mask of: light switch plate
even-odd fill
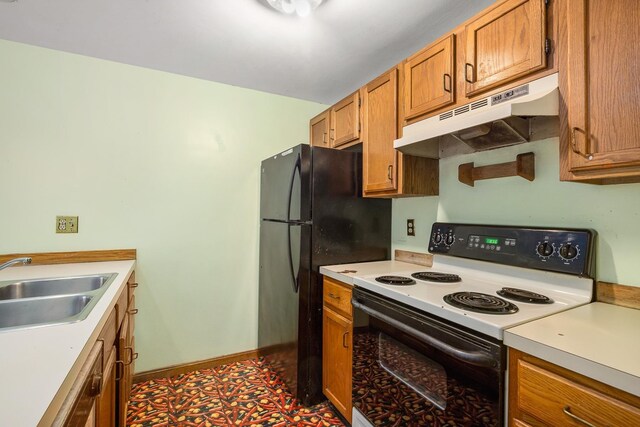
[[[56,216],[56,233],[78,233],[78,216]]]

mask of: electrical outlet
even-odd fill
[[[407,235],[410,236],[415,236],[415,232],[414,219],[407,219]]]
[[[56,216],[56,233],[78,233],[78,216]]]

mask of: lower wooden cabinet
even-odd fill
[[[511,426],[558,426],[562,425],[583,426],[633,426],[640,425],[640,397],[632,395],[514,349],[509,349],[509,417]]]
[[[324,282],[323,321],[323,391],[325,395],[348,421],[351,422],[352,400],[351,396],[352,390],[352,356],[353,322],[351,311],[351,287],[338,281],[325,277]]]
[[[91,352],[54,422],[54,426],[66,427],[73,426],[126,427],[127,404],[130,396],[136,356],[133,330],[136,311],[133,291],[137,285],[135,281],[135,273],[133,273],[127,283],[127,287],[123,290],[92,348]]]

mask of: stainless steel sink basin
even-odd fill
[[[117,275],[116,273],[106,274],[38,279],[19,281],[15,280],[0,282],[0,330],[52,325],[77,322],[86,318]]]
[[[4,282],[0,283],[0,300],[24,298],[58,295],[77,294],[94,291],[100,288],[109,280],[110,276],[106,275],[94,275],[90,276],[85,276],[64,278],[41,279],[16,282]]]
[[[31,325],[67,323],[78,320],[83,311],[91,302],[93,297],[86,295],[70,295],[66,296],[62,296],[43,298],[22,299],[17,301],[6,302],[0,305],[0,328],[10,328]]]

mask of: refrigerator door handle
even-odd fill
[[[288,242],[288,247],[289,263],[293,289],[294,293],[298,293],[299,286],[298,282],[298,278],[294,272],[293,259],[291,240],[291,226],[301,226],[301,224],[288,224],[287,228]]]
[[[298,154],[291,176],[289,188],[288,199],[286,211],[286,217],[287,221],[291,221],[290,212],[293,192],[293,188],[295,180],[296,172],[301,173],[301,156],[302,155]]]

